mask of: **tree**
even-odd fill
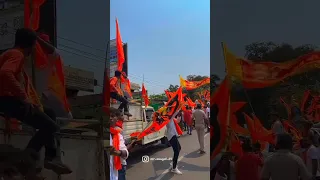
[[[307,44],[296,47],[295,48],[291,45],[287,43],[277,44],[276,44],[272,42],[256,42],[245,46],[245,48],[246,52],[245,57],[250,60],[259,62],[263,61],[282,62],[289,61],[295,59],[300,56],[314,51],[317,47],[313,45]]]
[[[176,92],[178,90],[179,86],[180,85],[173,85],[171,83],[168,89],[168,91],[172,92]]]
[[[163,94],[154,94],[149,96],[150,100],[153,101],[160,101],[167,100],[167,97],[165,93],[161,93]]]

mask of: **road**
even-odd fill
[[[190,180],[199,179],[203,180],[210,179],[210,159],[209,154],[210,150],[209,141],[209,132],[205,136],[205,148],[206,154],[202,155],[198,154],[199,145],[196,132],[194,131],[192,135],[183,134],[179,139],[182,149],[181,149],[178,161],[178,169],[184,174],[178,175],[171,173],[169,169],[171,160],[166,160],[172,158],[173,154],[173,151],[171,147],[166,147],[160,144],[142,148],[130,153],[130,156],[127,160],[127,172],[126,176],[128,180]],[[142,156],[149,156],[149,162],[142,162]],[[151,158],[157,158],[163,160],[151,160]]]

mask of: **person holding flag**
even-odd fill
[[[110,180],[116,180],[120,179],[120,176],[125,179],[125,173],[123,173],[123,170],[121,174],[118,173],[123,169],[123,164],[126,164],[126,159],[128,158],[129,154],[129,153],[125,144],[123,136],[121,133],[122,129],[118,127],[117,127],[116,123],[119,121],[119,117],[121,117],[121,112],[117,109],[110,107],[110,146],[107,147],[108,152],[109,150],[110,156]]]
[[[177,128],[175,120],[175,118],[180,111],[180,109],[178,109],[173,115],[169,117],[170,119],[169,123],[166,125],[167,129],[167,133],[166,136],[172,148],[174,153],[173,158],[172,167],[171,172],[177,174],[181,175],[182,173],[177,167],[177,163],[179,155],[181,148],[181,146],[178,140],[179,132],[178,134],[178,130],[181,134],[181,129],[179,130],[175,129]],[[170,112],[171,110],[169,106],[166,110],[166,108],[160,108],[159,111],[161,115],[164,111]]]
[[[121,102],[121,103],[118,109],[122,111],[124,108],[124,114],[130,117],[131,116],[133,116],[129,113],[129,109],[128,105],[129,103],[127,99],[123,94],[123,93],[120,86],[121,82],[121,78],[122,74],[119,70],[115,71],[115,75],[110,80],[110,96],[111,98]]]

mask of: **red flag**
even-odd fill
[[[139,134],[138,139],[140,139],[144,137],[145,136],[158,131],[162,128],[167,124],[168,124],[170,120],[169,117],[170,117],[177,111],[181,108],[183,104],[182,101],[182,88],[180,87],[174,94],[172,98],[166,103],[164,107],[160,108],[157,112],[154,113],[152,119],[153,119],[152,123],[149,127]],[[171,111],[169,112],[165,109],[169,107],[171,107]],[[180,133],[182,132],[178,130],[180,129],[177,129],[178,133]],[[175,126],[177,126],[177,124],[175,121]]]
[[[169,100],[174,94],[174,92],[170,92],[167,90],[165,90],[165,93]]]
[[[118,19],[116,19],[116,40],[117,50],[118,66],[118,70],[121,71],[122,71],[123,67],[123,63],[125,62],[125,58],[124,53],[122,42],[119,26]]]
[[[213,116],[211,119],[213,135],[212,136],[210,145],[211,153],[211,159],[215,159],[216,155],[220,153],[224,147],[225,146],[228,134],[228,119],[229,99],[230,93],[229,86],[227,78],[225,78],[216,91],[211,100],[211,106],[217,105],[219,110],[218,116],[216,120]]]
[[[67,99],[66,91],[65,74],[64,76],[63,62],[60,56],[59,55],[55,61],[55,65],[54,63],[55,70],[53,70],[48,80],[48,89],[50,89],[61,102],[63,104],[64,108],[67,112],[70,112],[70,107],[69,103]]]
[[[146,108],[149,104],[149,101],[146,89],[145,88],[144,84],[142,84],[142,97],[144,100]]]
[[[138,139],[142,139],[143,137],[153,133],[156,132],[157,132],[161,129],[166,125],[169,123],[170,119],[166,116],[160,116],[154,115],[153,118],[153,123],[151,125],[138,135]]]
[[[195,107],[196,105],[191,99],[187,97],[186,99],[187,99],[188,106],[191,107]]]

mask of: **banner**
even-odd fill
[[[188,90],[192,90],[200,87],[207,84],[210,84],[210,79],[209,77],[199,81],[190,81],[186,80],[180,76],[180,85]]]
[[[252,62],[247,60],[239,59],[237,60],[241,62],[242,70],[242,83],[245,88],[262,88],[266,87],[271,86],[284,80],[285,78],[305,72],[311,69],[315,69],[320,67],[320,52],[314,52],[300,57],[295,60],[282,63],[266,62]]]

